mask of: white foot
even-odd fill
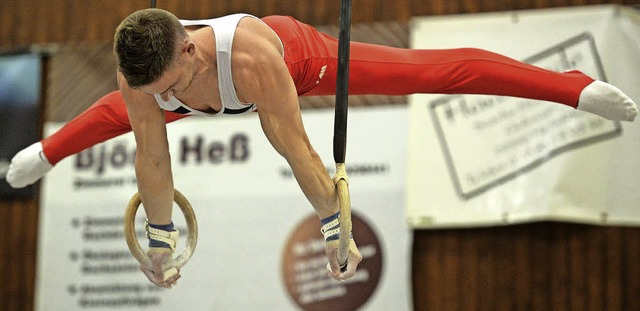
[[[637,115],[638,111],[637,105],[626,95],[619,89],[612,85],[602,81],[596,80],[583,89],[579,99],[577,109],[595,114],[610,120],[630,121],[634,121]]]
[[[34,183],[46,174],[53,166],[49,163],[44,154],[41,143],[37,142],[17,153],[11,161],[6,177],[7,182],[14,188],[21,188]]]

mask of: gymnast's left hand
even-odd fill
[[[325,247],[325,252],[329,262],[327,265],[327,269],[326,274],[330,277],[337,281],[343,281],[348,279],[355,275],[357,267],[362,260],[362,257],[353,238],[349,241],[349,253],[346,271],[341,272],[340,265],[338,262],[337,255],[339,241],[335,240],[326,242]]]

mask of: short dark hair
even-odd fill
[[[134,12],[123,20],[117,28],[115,33],[113,50],[117,57],[118,69],[123,75],[129,85],[134,88],[149,84],[157,80],[172,64],[177,54],[178,44],[187,36],[185,28],[181,24],[176,16],[167,11],[159,9],[145,9]]]

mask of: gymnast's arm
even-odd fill
[[[283,60],[278,39],[268,27],[258,20],[246,18],[241,21],[236,31],[233,48],[232,73],[238,96],[241,101],[255,103],[263,131],[275,150],[287,160],[302,190],[322,219],[331,215],[339,210],[333,183],[320,158],[311,145],[303,127],[297,95],[293,81]]]
[[[130,88],[121,73],[118,73],[118,83],[127,107],[130,123],[135,137],[136,147],[135,168],[139,193],[146,215],[149,224],[160,225],[167,225],[171,224],[174,189],[166,127],[164,113],[157,104],[153,96],[145,93],[143,91]],[[152,267],[141,267],[141,269],[151,282],[161,287],[170,287],[173,282],[179,278],[179,274],[171,277],[165,281],[163,275],[163,264],[171,258],[172,253],[166,249],[150,248],[148,254],[152,262]]]
[[[53,166],[66,157],[112,138],[131,131],[131,127],[125,103],[120,91],[113,91],[98,100],[86,110],[50,136],[22,150],[13,157],[6,179],[12,187],[17,188],[25,187],[35,182],[47,173]],[[165,120],[167,124],[187,116],[167,111]]]
[[[291,79],[284,75],[280,77],[272,75],[271,79],[280,81],[268,82],[272,91],[261,99],[254,101],[258,108],[258,113],[263,131],[275,150],[287,160],[301,189],[316,211],[320,218],[326,218],[336,213],[339,209],[334,184],[327,171],[321,159],[312,146],[303,127],[297,96]],[[278,98],[266,98],[271,96],[278,96]],[[279,82],[285,80],[287,84]]]
[[[150,224],[167,224],[171,222],[171,214],[174,192],[170,158],[164,114],[155,101],[154,97],[141,91],[130,88],[122,75],[118,72],[118,80],[122,94],[125,100],[131,126],[135,136],[136,146],[135,168],[140,196]]]
[[[337,213],[339,209],[337,194],[334,184],[321,159],[311,145],[303,125],[295,86],[282,57],[277,40],[269,29],[264,30],[257,21],[255,27],[246,33],[244,27],[238,28],[234,43],[233,78],[240,99],[245,102],[252,102],[257,105],[259,117],[263,131],[275,150],[287,160],[301,189],[314,208],[321,219],[327,218]],[[357,266],[362,259],[353,240],[351,240],[348,270],[341,274],[337,260],[337,241],[327,242],[325,250],[330,264],[332,277],[341,280],[354,276]]]

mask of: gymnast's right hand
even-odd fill
[[[18,152],[11,161],[6,177],[7,182],[14,188],[22,188],[34,183],[45,175],[53,167],[49,162],[43,152],[43,148],[41,142],[37,142]]]

